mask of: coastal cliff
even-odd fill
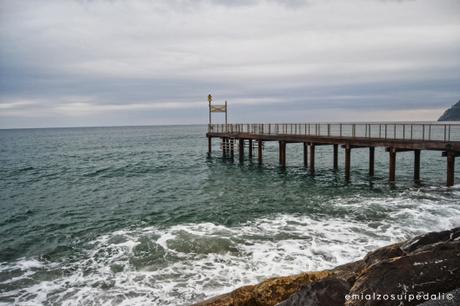
[[[244,286],[233,291],[193,305],[196,306],[299,306],[314,305],[325,306],[344,305],[348,306],[363,305],[416,305],[420,304],[431,305],[431,301],[425,302],[425,298],[416,299],[417,294],[436,295],[441,303],[432,305],[458,305],[460,301],[460,227],[448,231],[434,232],[418,236],[410,240],[383,247],[369,253],[361,260],[340,266],[330,270],[315,272],[307,272],[295,275],[268,279],[256,285]],[[365,296],[373,296],[373,300],[368,300]],[[399,296],[405,300],[396,300]],[[383,299],[388,296],[388,300]]]
[[[437,120],[439,121],[460,121],[460,101],[458,101],[458,102],[444,112],[442,116]]]

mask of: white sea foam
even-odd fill
[[[175,225],[167,228],[150,227],[133,230],[121,230],[98,238],[90,244],[85,257],[78,261],[58,264],[40,261],[36,259],[22,259],[13,264],[0,264],[1,271],[23,271],[13,278],[0,283],[3,286],[20,280],[29,279],[38,271],[55,270],[57,265],[62,274],[20,289],[0,291],[0,301],[10,300],[19,305],[34,305],[46,302],[67,305],[135,305],[183,305],[225,292],[246,284],[256,283],[268,277],[330,268],[363,257],[368,251],[392,242],[403,240],[426,231],[446,229],[460,225],[460,205],[456,202],[435,194],[415,190],[406,192],[394,198],[357,198],[327,204],[342,206],[357,213],[370,209],[385,212],[384,217],[366,220],[352,215],[339,218],[333,218],[323,215],[308,216],[300,214],[279,214],[253,220],[242,225],[231,227],[209,223]]]

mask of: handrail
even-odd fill
[[[272,135],[301,135],[331,137],[340,137],[406,140],[439,141],[447,142],[460,141],[460,122],[447,123],[441,122],[347,122],[349,123],[339,122],[329,123],[247,123],[225,124],[212,124],[208,125],[208,132],[223,133],[242,133]]]

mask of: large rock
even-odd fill
[[[225,294],[212,298],[200,303],[194,304],[196,306],[230,306],[228,305],[237,306],[249,305],[247,306],[257,305],[254,298],[254,291],[255,285],[250,285],[252,286],[247,286],[241,287],[229,293]]]
[[[301,292],[316,292],[312,298],[320,299],[321,301],[331,301],[325,298],[324,293],[330,291],[332,285],[335,289],[344,288],[348,292],[355,280],[358,272],[363,268],[363,261],[358,261],[336,267],[334,270],[328,270],[320,272],[309,272],[291,276],[277,277],[268,279],[255,286],[245,286],[231,292],[193,305],[198,306],[222,306],[226,305],[239,306],[272,306],[284,301],[296,293]],[[306,298],[299,296],[299,301],[304,301]],[[335,298],[341,298],[338,290]],[[332,305],[326,302],[324,305]],[[291,305],[285,303],[281,305]]]
[[[345,296],[349,291],[351,287],[350,283],[339,278],[333,277],[328,277],[326,278],[309,284],[299,291],[290,296],[288,299],[276,305],[279,306],[313,306],[322,305],[327,306],[340,305],[344,305],[345,301]]]
[[[226,305],[230,306],[272,306],[288,298],[303,287],[311,283],[316,282],[324,278],[333,274],[333,273],[326,271],[316,272],[302,273],[297,275],[281,277],[270,278],[255,286],[248,286],[237,289],[227,294],[222,295],[200,303],[194,304],[196,306],[222,306]]]
[[[393,244],[376,250],[367,254],[362,260],[339,266],[333,269],[320,272],[309,272],[291,276],[271,278],[257,285],[242,287],[231,292],[197,304],[195,306],[310,306],[395,305],[418,305],[424,300],[401,301],[393,300],[368,300],[360,298],[369,295],[379,295],[415,294],[419,292],[433,294],[453,292],[460,287],[460,227],[452,230],[425,234],[405,242]],[[357,298],[346,301],[345,295]]]
[[[378,250],[367,255],[368,264],[357,279],[348,294],[356,296],[377,295],[381,297],[395,295],[415,295],[419,292],[432,294],[445,293],[460,287],[460,227],[453,230],[427,234],[420,236],[401,244],[392,245]],[[396,305],[400,302],[394,300],[380,301],[368,301],[364,299],[347,300],[346,305]],[[405,300],[403,305],[417,305],[423,301],[417,300],[409,301]],[[386,254],[389,256],[375,256],[379,254]]]
[[[383,247],[368,253],[363,259],[365,268],[366,267],[368,267],[383,260],[390,258],[398,257],[404,255],[404,253],[400,248],[403,243],[397,243],[387,246]]]

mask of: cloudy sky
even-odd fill
[[[207,94],[212,93],[217,102],[229,101],[230,120],[234,122],[278,122],[396,120],[436,120],[445,108],[460,100],[460,1],[456,0],[320,0],[146,0],[132,1],[110,0],[57,0],[29,1],[0,0],[0,128],[19,127],[132,125],[157,124],[191,124],[207,122]]]

